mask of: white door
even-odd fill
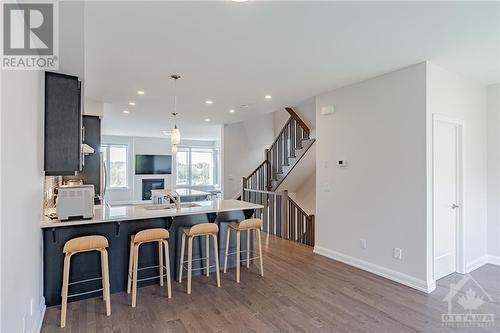
[[[450,122],[438,120],[434,120],[434,141],[433,152],[434,170],[433,174],[434,200],[433,210],[434,232],[434,277],[436,280],[457,271],[457,229],[460,205],[459,185],[461,150],[460,125]]]

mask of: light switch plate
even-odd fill
[[[366,239],[360,239],[360,246],[362,249],[366,249],[367,247]]]

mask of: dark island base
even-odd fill
[[[192,226],[196,224],[210,222],[217,223],[219,227],[218,242],[220,265],[223,269],[227,227],[229,223],[234,223],[249,218],[254,214],[254,210],[239,211],[225,212],[217,214],[213,213],[163,218],[125,221],[51,228],[43,228],[44,254],[44,294],[46,306],[53,306],[61,303],[61,291],[64,255],[63,250],[64,244],[72,238],[89,235],[101,235],[107,237],[109,244],[108,252],[109,260],[110,284],[111,293],[126,291],[127,281],[130,239],[131,235],[148,228],[167,228],[170,233],[169,245],[170,265],[172,281],[177,280],[180,261],[181,236],[183,228]],[[101,277],[99,252],[76,253],[71,259],[70,278],[71,282]],[[101,280],[94,280],[69,286],[69,295],[85,293],[71,298],[67,301],[74,301],[99,296],[103,293],[99,291],[91,293],[86,292],[102,288]],[[139,267],[158,266],[158,246],[154,243],[147,243],[140,246]],[[196,237],[193,242],[193,269],[204,267],[204,260],[194,260],[205,257],[205,237]],[[158,275],[158,267],[139,271],[139,279],[153,277]],[[157,278],[138,282],[138,287],[159,283]],[[231,237],[229,252],[235,252],[236,244],[236,237]],[[246,250],[246,233],[242,232],[242,250]],[[228,259],[228,267],[235,267],[235,255]],[[203,270],[194,270],[193,275],[200,275]],[[210,258],[211,265],[214,265],[214,257],[212,252]],[[209,249],[214,249],[212,244]]]

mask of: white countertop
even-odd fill
[[[186,196],[197,196],[210,195],[210,193],[208,192],[193,189],[187,188],[181,188],[177,189],[174,189],[181,197]],[[173,192],[173,190],[163,189],[159,189],[161,190],[151,190],[152,195],[155,196],[159,196],[164,197],[168,194]]]
[[[263,206],[238,200],[212,200],[210,201],[201,201],[189,203],[185,203],[185,205],[196,204],[198,207],[182,207],[178,210],[172,205],[158,205],[152,204],[130,205],[114,206],[100,205],[96,205],[94,209],[94,218],[86,220],[78,220],[66,221],[52,220],[46,216],[40,225],[41,228],[58,227],[87,224],[146,219],[153,218],[182,216],[187,215],[192,215],[208,213],[214,213],[263,208]],[[161,207],[174,207],[166,209],[146,209],[149,208],[159,208]]]

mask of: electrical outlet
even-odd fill
[[[366,249],[367,248],[367,244],[366,239],[360,239],[360,246],[362,249]]]
[[[394,248],[393,251],[393,257],[396,259],[402,260],[402,249],[400,248]]]

